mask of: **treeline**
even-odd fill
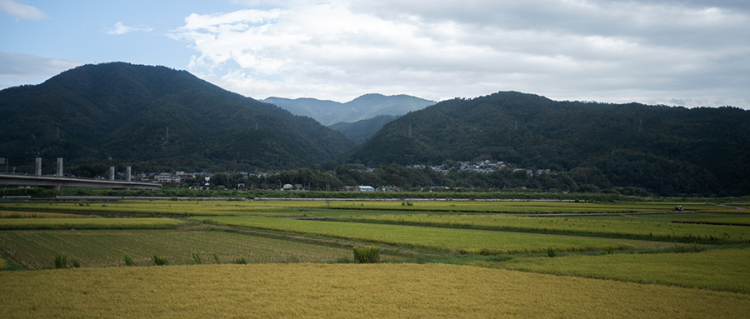
[[[303,190],[324,191],[336,191],[348,186],[368,185],[377,188],[390,185],[401,191],[411,192],[415,191],[450,192],[512,191],[519,192],[570,192],[619,194],[631,196],[650,196],[648,192],[641,188],[631,187],[613,187],[602,189],[595,185],[589,184],[587,178],[577,175],[571,175],[565,172],[537,173],[527,174],[526,170],[501,169],[491,173],[482,173],[470,171],[459,171],[454,168],[447,174],[439,173],[428,167],[422,168],[405,167],[397,165],[379,166],[369,171],[361,164],[339,165],[333,172],[305,169],[287,170],[261,177],[250,175],[217,173],[212,175],[210,184],[214,187],[223,186],[228,189],[239,188],[241,183],[248,189],[269,190],[281,189],[285,184],[302,185]],[[202,179],[186,180],[186,182],[196,186],[204,184]]]

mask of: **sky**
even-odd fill
[[[190,0],[68,1],[0,0],[0,89],[25,84],[38,84],[61,72],[80,65],[117,61],[149,65],[161,65],[189,72],[220,87],[258,100],[273,96],[291,98],[309,97],[344,102],[367,93],[406,94],[436,101],[483,96],[500,91],[515,91],[537,94],[556,100],[657,104],[692,107],[703,106],[734,106],[750,110],[750,0],[646,0],[624,1],[571,0],[471,0],[453,1],[429,0],[330,1],[318,0],[230,0],[198,1]]]

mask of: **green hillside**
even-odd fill
[[[136,162],[175,169],[200,169],[206,166],[241,168],[286,168],[306,166],[335,157],[352,148],[355,144],[342,134],[327,128],[309,118],[296,116],[280,108],[229,92],[200,79],[185,71],[178,71],[163,67],[132,65],[124,62],[82,66],[62,73],[39,85],[10,88],[0,91],[0,131],[4,137],[0,142],[1,156],[9,158],[12,164],[19,165],[32,162],[37,155],[48,160],[63,156],[68,164],[99,161],[109,157],[126,162]]]
[[[341,122],[330,125],[327,127],[342,133],[357,144],[361,144],[380,130],[385,124],[399,117],[398,116],[386,115],[380,115],[372,118],[351,123]]]
[[[688,109],[681,107],[653,106],[638,104],[610,104],[579,102],[558,102],[536,95],[513,92],[502,92],[471,99],[456,99],[442,102],[423,110],[410,113],[385,125],[383,129],[352,153],[351,160],[371,166],[381,164],[440,164],[447,160],[459,161],[482,159],[502,160],[523,167],[565,171],[579,184],[593,183],[601,188],[635,186],[665,195],[692,194],[713,194],[722,195],[750,193],[750,166],[747,161],[750,156],[750,112],[733,107]]]

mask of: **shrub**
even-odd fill
[[[170,262],[166,259],[159,256],[155,253],[152,252],[152,255],[155,265],[168,265],[169,263]]]
[[[200,256],[197,252],[191,252],[192,257],[194,260],[196,264],[202,264],[202,260]]]
[[[73,259],[72,262],[73,266],[76,268],[80,268],[80,263],[77,259]]]
[[[129,254],[125,253],[123,256],[123,261],[124,261],[126,266],[135,266],[135,264],[132,258]]]
[[[234,264],[247,264],[248,262],[246,258],[242,256],[236,257],[233,261]]]
[[[55,268],[59,269],[63,268],[67,268],[67,256],[63,254],[55,254]]]
[[[360,247],[356,246],[353,248],[354,258],[358,263],[380,263],[380,247]]]
[[[547,250],[548,256],[552,258],[557,256],[557,252],[554,248],[550,247],[549,246]]]
[[[216,263],[217,264],[221,264],[218,254],[215,252],[212,253],[212,254]]]

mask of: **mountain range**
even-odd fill
[[[549,169],[571,175],[577,183],[590,183],[602,188],[631,186],[642,187],[659,194],[706,194],[735,195],[750,194],[750,111],[732,107],[686,109],[682,107],[654,106],[633,103],[625,104],[555,101],[537,95],[514,92],[499,92],[491,95],[470,99],[455,99],[441,102],[423,110],[412,112],[386,124],[377,134],[353,151],[349,161],[362,163],[369,166],[393,164],[440,164],[445,162],[488,159],[505,161],[526,168]]]
[[[8,158],[11,166],[31,166],[38,155],[46,160],[48,173],[53,172],[54,157],[63,157],[67,166],[90,163],[129,164],[137,171],[202,170],[226,171],[233,170],[308,168],[335,168],[337,164],[351,163],[371,166],[426,164],[452,166],[456,161],[500,160],[518,169],[550,169],[550,174],[561,174],[578,185],[591,184],[603,189],[613,187],[638,187],[663,195],[750,195],[750,111],[732,107],[690,109],[657,105],[556,101],[538,95],[515,92],[502,92],[470,99],[452,99],[428,106],[429,101],[403,95],[389,96],[369,94],[343,104],[330,101],[270,98],[276,105],[263,102],[221,89],[186,72],[163,67],[135,65],[126,63],[107,63],[78,67],[64,72],[38,85],[28,85],[0,90],[0,157]],[[306,101],[308,110],[324,111],[338,118],[347,118],[334,110],[349,109],[349,123],[327,121],[329,128],[308,116],[296,115],[277,104]],[[456,172],[450,176],[471,182],[472,175]],[[400,110],[393,116],[375,116],[386,110]],[[366,120],[354,121],[350,119],[371,116]],[[505,178],[500,174],[490,178]]]
[[[78,67],[64,72],[38,85],[28,85],[0,90],[0,149],[13,166],[32,162],[37,155],[51,160],[62,156],[70,164],[92,162],[113,158],[117,161],[140,163],[140,169],[215,169],[290,168],[306,166],[336,158],[356,145],[342,134],[330,129],[307,117],[297,116],[272,104],[264,103],[227,91],[198,78],[187,72],[161,67],[135,65],[124,63],[108,63]]]
[[[366,94],[346,103],[308,98],[289,99],[277,97],[269,97],[262,101],[276,105],[291,112],[296,115],[311,117],[324,125],[330,125],[341,122],[350,123],[372,118],[382,115],[400,116],[409,112],[423,109],[428,106],[435,104],[435,102],[407,95],[399,95],[387,96],[380,94]]]

